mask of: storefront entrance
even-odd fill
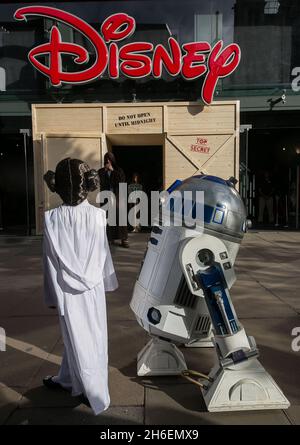
[[[125,174],[128,187],[128,195],[135,186],[133,184],[136,180],[139,185],[146,194],[148,198],[148,215],[151,215],[151,191],[159,191],[163,190],[163,146],[143,146],[136,145],[132,146],[113,146],[112,151],[116,157],[117,164],[122,168]],[[141,230],[148,230],[151,226],[149,218],[148,220],[148,224],[140,227]]]
[[[118,165],[123,169],[126,176],[126,180],[129,185],[132,182],[133,174],[137,174],[145,192],[146,192],[149,197],[152,190],[162,190],[163,186],[163,146],[113,146],[112,150],[116,157]]]
[[[246,125],[240,136],[241,161],[240,168],[241,177],[240,192],[247,207],[248,214],[254,223],[254,227],[261,228],[282,228],[297,229],[299,225],[299,202],[300,198],[299,187],[300,145],[300,128],[282,128],[254,129]]]
[[[142,176],[146,191],[165,189],[177,179],[183,179],[196,174],[210,174],[227,178],[231,176],[239,178],[239,101],[218,101],[207,107],[195,102],[173,102],[125,103],[103,104],[99,103],[85,104],[39,104],[32,107],[35,174],[36,233],[42,233],[44,211],[58,204],[58,196],[48,191],[43,181],[43,174],[49,169],[54,170],[58,161],[68,156],[86,160],[91,168],[99,169],[103,164],[103,157],[107,151],[113,150],[118,158],[118,162],[129,178],[135,170]],[[95,193],[90,198],[91,202],[97,205]]]

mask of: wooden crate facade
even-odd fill
[[[42,233],[43,211],[56,205],[60,202],[56,195],[49,193],[43,182],[43,174],[49,169],[54,170],[58,161],[68,156],[85,160],[93,168],[99,169],[102,165],[104,153],[113,145],[154,145],[161,145],[163,149],[163,170],[164,188],[178,178],[182,179],[202,172],[227,178],[231,176],[239,177],[239,101],[218,101],[209,106],[203,106],[198,103],[176,102],[157,103],[71,104],[40,104],[32,105],[34,157],[36,214],[36,223],[37,233]],[[95,202],[96,193],[90,199]]]

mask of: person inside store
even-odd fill
[[[0,186],[0,231],[3,231],[4,230],[3,215],[3,194]]]
[[[287,169],[282,168],[282,166],[276,166],[273,175],[274,182],[275,212],[275,227],[284,226],[282,227],[287,228],[289,224],[289,177]]]
[[[119,195],[119,185],[122,183],[126,183],[126,179],[125,174],[122,168],[117,165],[116,158],[112,152],[107,152],[104,157],[104,167],[98,170],[100,182],[100,191],[112,191],[114,195],[114,200],[110,202],[110,205],[115,206],[116,222],[114,225],[110,225],[108,221],[107,226],[107,233],[109,241],[114,244],[115,240],[121,240],[121,246],[125,248],[129,248],[128,236],[128,232],[127,225],[120,225],[119,220],[119,216],[123,204],[126,208],[127,203],[120,202]]]
[[[131,202],[131,204],[129,204],[129,209],[133,208],[138,200],[138,196],[137,192],[143,191],[143,186],[141,182],[141,177],[139,173],[135,172],[136,173],[133,173],[131,182],[128,186],[128,193],[129,199]],[[138,223],[137,218],[138,214],[134,213],[134,223],[132,227],[132,233],[136,233],[141,231],[141,225]]]
[[[58,309],[59,318],[64,345],[64,351],[61,365],[58,375],[45,377],[43,382],[46,387],[53,390],[62,389],[71,392],[72,396],[82,395],[89,403],[96,416],[107,409],[110,403],[108,384],[107,323],[105,292],[115,290],[118,286],[106,233],[106,216],[105,211],[90,204],[87,199],[88,193],[98,188],[98,175],[96,170],[91,170],[85,162],[77,159],[66,158],[58,163],[55,172],[49,170],[43,178],[51,191],[57,193],[64,203],[59,207],[46,211],[44,221],[43,255],[44,273],[44,297],[47,307]]]
[[[258,188],[259,196],[259,208],[258,223],[264,223],[264,213],[266,209],[267,215],[267,223],[272,224],[274,223],[274,195],[275,189],[270,175],[268,171],[264,171],[263,176],[261,180]]]

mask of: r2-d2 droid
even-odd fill
[[[154,224],[148,244],[148,248],[134,290],[130,305],[139,323],[152,337],[148,344],[138,354],[137,372],[139,376],[175,375],[180,374],[187,369],[184,356],[175,344],[189,344],[197,341],[198,346],[209,346],[211,339],[211,326],[213,333],[212,339],[216,354],[215,364],[202,387],[202,391],[208,411],[217,411],[271,409],[281,409],[289,407],[289,403],[275,382],[258,361],[258,352],[254,338],[247,335],[236,314],[231,300],[229,291],[235,281],[234,263],[243,237],[247,229],[247,223],[244,205],[234,186],[233,178],[227,181],[217,177],[202,175],[189,178],[182,182],[177,180],[172,192],[192,192],[191,214],[202,206],[201,216],[193,228],[174,224],[164,225],[160,215]],[[197,192],[204,192],[204,202],[196,199]],[[169,204],[171,212],[176,220],[176,209]]]

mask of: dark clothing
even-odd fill
[[[116,226],[107,225],[107,235],[109,240],[114,240],[119,239],[123,240],[128,238],[128,233],[127,226],[119,226],[119,209],[120,205],[119,200],[119,183],[126,183],[126,178],[124,173],[122,169],[117,166],[114,170],[109,173],[105,168],[101,168],[98,172],[100,181],[100,192],[104,190],[111,191],[115,194],[116,200]]]
[[[3,220],[3,201],[1,191],[0,193],[0,230],[3,230],[3,225],[4,227]]]
[[[269,179],[264,178],[261,183],[259,189],[262,195],[264,195],[270,197],[272,196],[274,192],[274,188],[271,180]]]
[[[124,173],[122,169],[118,167],[109,173],[105,168],[101,168],[98,172],[100,180],[100,190],[111,190],[117,195],[119,192],[119,183],[124,182],[122,183],[126,182],[126,178]]]

